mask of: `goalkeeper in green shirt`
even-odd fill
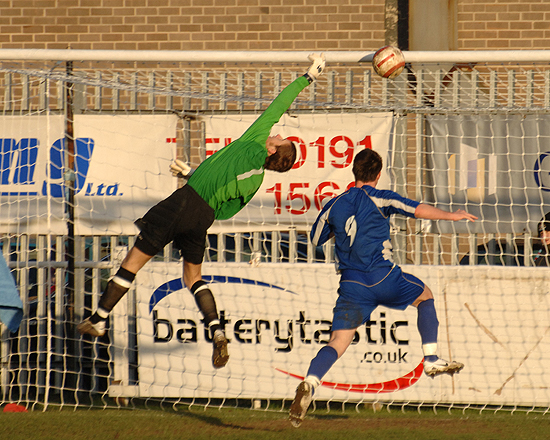
[[[108,283],[99,301],[97,311],[77,326],[78,332],[96,337],[103,336],[106,330],[106,321],[112,309],[129,289],[138,271],[155,255],[172,241],[180,251],[184,260],[183,281],[194,297],[206,324],[209,328],[213,343],[213,367],[218,368],[225,366],[229,358],[227,340],[220,322],[214,297],[208,285],[201,277],[201,266],[205,250],[207,231],[215,220],[229,219],[241,210],[253,197],[261,185],[265,169],[284,173],[291,169],[296,159],[296,147],[291,141],[280,136],[270,136],[270,131],[304,88],[318,78],[325,66],[324,54],[312,54],[308,57],[312,64],[306,73],[287,86],[262,114],[245,132],[242,136],[208,158],[194,171],[180,160],[171,166],[173,174],[188,178],[188,183],[152,208],[141,218],[136,221],[140,234],[115,275]]]

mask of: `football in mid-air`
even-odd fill
[[[373,57],[372,64],[376,73],[384,78],[393,79],[399,75],[403,70],[405,66],[405,60],[401,50],[393,46],[385,46],[376,51]]]

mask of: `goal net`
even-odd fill
[[[439,321],[439,356],[466,363],[461,374],[430,379],[423,374],[422,353],[414,307],[403,311],[380,308],[357,330],[353,344],[328,374],[315,396],[314,406],[320,402],[548,410],[550,398],[543,367],[550,361],[544,347],[548,339],[548,269],[542,267],[548,247],[538,236],[539,223],[549,209],[550,72],[537,53],[521,62],[502,62],[497,53],[489,52],[484,60],[443,57],[436,61],[416,52],[407,54],[408,68],[392,82],[374,75],[366,54],[357,54],[355,62],[339,53],[327,54],[327,69],[319,80],[305,89],[271,132],[293,139],[299,150],[296,164],[289,173],[266,173],[262,186],[250,203],[231,220],[216,221],[209,231],[202,276],[211,286],[229,342],[230,362],[220,371],[211,366],[212,342],[194,300],[182,281],[182,261],[178,250],[169,245],[140,271],[129,292],[111,313],[107,335],[94,339],[77,334],[76,324],[96,310],[101,291],[135,241],[135,220],[186,182],[171,175],[168,165],[177,157],[193,167],[240,136],[283,89],[309,68],[306,52],[302,61],[272,62],[259,56],[248,61],[56,61],[0,61],[0,185],[0,227],[2,254],[16,282],[23,318],[18,324],[1,315],[1,403],[16,402],[32,408],[55,406],[114,407],[154,400],[169,404],[231,404],[242,399],[255,408],[286,409],[313,356],[328,341],[338,286],[333,245],[313,246],[308,233],[325,202],[353,185],[352,159],[359,150],[372,147],[382,155],[385,165],[379,186],[447,210],[465,209],[480,218],[474,223],[430,222],[396,217],[391,220],[394,260],[422,280],[434,291]],[[13,297],[4,293],[0,308],[14,311]]]

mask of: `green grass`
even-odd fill
[[[180,440],[191,439],[195,440],[270,439],[323,439],[354,440],[365,439],[388,440],[434,439],[517,440],[525,439],[534,440],[550,438],[550,416],[521,412],[480,412],[454,410],[450,412],[425,410],[421,412],[396,410],[375,412],[370,409],[338,411],[318,410],[308,415],[300,429],[293,428],[288,421],[286,412],[276,411],[256,411],[240,408],[205,408],[195,406],[176,411],[172,409],[76,410],[65,409],[61,410],[36,411],[25,413],[0,413],[0,438],[8,440],[42,439],[47,440]]]

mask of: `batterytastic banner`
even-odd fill
[[[81,235],[116,234],[134,234],[137,230],[133,222],[155,204],[170,194],[177,187],[177,180],[170,175],[169,165],[175,154],[177,115],[76,115],[74,122],[75,171],[74,176],[75,208],[75,232]],[[64,135],[64,116],[54,116],[3,116],[0,120],[2,158],[0,174],[0,202],[3,208],[0,214],[0,231],[12,233],[66,234],[67,222],[64,201],[68,192],[65,180],[68,176],[67,151]]]
[[[284,138],[289,138],[296,144],[298,152],[297,160],[292,170],[286,173],[266,171],[263,184],[248,205],[230,220],[214,222],[211,232],[267,230],[278,224],[287,227],[303,228],[312,225],[325,202],[343,192],[353,183],[352,165],[355,154],[362,149],[371,148],[378,152],[384,160],[384,167],[378,187],[382,189],[390,189],[390,175],[386,169],[391,163],[391,148],[393,124],[393,113],[377,113],[305,114],[284,114],[278,123],[271,129],[271,135],[279,134]],[[207,158],[242,135],[258,117],[257,115],[221,115],[204,118],[206,154]]]
[[[413,306],[402,312],[378,307],[368,323],[358,329],[353,343],[324,378],[315,395],[317,399],[374,400],[530,405],[550,405],[550,382],[545,373],[550,357],[545,347],[550,339],[547,312],[550,305],[547,271],[536,268],[511,269],[505,268],[447,267],[405,266],[405,270],[423,279],[434,292],[439,321],[439,353],[441,357],[461,361],[467,366],[455,376],[442,375],[434,379],[423,374],[421,343],[416,324],[417,314]],[[330,264],[268,264],[257,267],[236,263],[203,265],[204,279],[209,281],[229,340],[230,360],[225,368],[216,371],[211,364],[212,347],[193,298],[181,281],[181,265],[176,263],[156,263],[147,266],[139,272],[137,281],[138,323],[139,391],[134,395],[156,397],[292,398],[296,387],[307,371],[310,361],[329,338],[332,314],[339,278]]]

